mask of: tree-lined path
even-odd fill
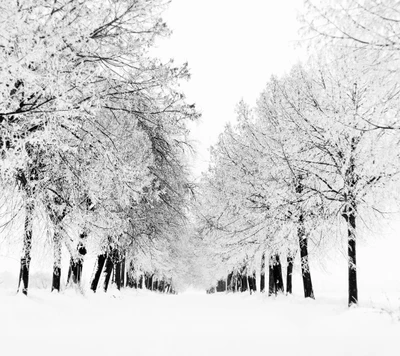
[[[187,32],[193,16],[200,20],[198,34],[178,47],[188,52],[189,63],[159,54],[158,45],[169,37],[175,28],[164,21],[170,0],[0,0],[0,355],[249,355],[400,355],[400,279],[397,272],[400,228],[400,1],[390,0],[305,1],[298,22],[306,56],[283,71],[266,63],[255,47],[283,63],[289,56],[267,39],[271,35],[283,43],[277,24],[268,31],[248,24],[269,23],[267,13],[289,28],[290,16],[280,20],[277,6],[261,0],[247,3],[237,0],[201,1],[202,13],[194,7],[181,9]],[[202,89],[219,108],[208,113],[200,94],[197,100],[185,86],[191,75],[201,77],[197,64],[207,71],[211,63],[213,69]],[[250,90],[240,83],[240,76],[262,78],[265,84],[251,101],[245,95]],[[202,121],[227,123],[224,128],[215,126],[196,144],[193,133]],[[207,165],[199,175],[201,150],[195,146],[210,145]],[[229,87],[240,88],[244,96],[235,107],[225,104],[235,96]],[[217,18],[216,43],[206,38]],[[189,55],[192,44],[196,48],[194,62]],[[293,10],[295,0],[287,1],[284,6]],[[265,11],[258,11],[255,3],[265,4]],[[211,142],[208,136],[219,133],[218,140]],[[258,90],[254,80],[251,92]]]

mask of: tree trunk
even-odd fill
[[[303,214],[300,214],[298,225],[298,234],[300,250],[301,264],[302,276],[303,282],[304,294],[305,298],[310,298],[314,299],[314,295],[310,271],[308,257],[308,240],[305,231]]]
[[[284,291],[283,279],[282,274],[282,269],[279,256],[278,254],[274,254],[276,255],[271,255],[269,263],[269,291],[268,295],[271,296],[272,294],[276,294],[279,292],[283,293]]]
[[[246,272],[243,272],[242,277],[242,286],[241,291],[243,292],[247,291],[248,287],[247,275]]]
[[[98,284],[100,279],[101,273],[105,263],[106,259],[106,254],[102,254],[97,256],[97,261],[96,261],[94,277],[93,277],[90,288],[93,292],[96,292]]]
[[[251,295],[254,289],[253,284],[253,277],[249,275],[247,277],[248,286],[250,293]]]
[[[129,262],[129,267],[126,273],[127,285],[130,288],[135,288],[137,287],[136,282],[135,273],[134,262],[132,261]]]
[[[21,283],[23,284],[22,289],[23,294],[27,295],[28,291],[29,277],[29,271],[31,258],[32,238],[32,223],[34,207],[33,203],[28,196],[28,202],[27,200],[25,210],[26,212],[25,217],[24,232],[23,247],[23,251],[21,260],[20,269],[19,283],[18,290],[19,290]]]
[[[146,271],[144,274],[144,287],[147,289],[149,289],[149,275]]]
[[[265,292],[265,252],[263,252],[261,260],[261,265],[260,282],[260,292],[263,293]]]
[[[345,176],[346,176],[345,180],[349,189],[344,196],[346,203],[342,216],[344,217],[347,223],[348,237],[348,306],[357,305],[358,301],[357,275],[356,264],[356,202],[353,194],[357,181],[357,177],[355,174],[355,155],[354,153],[359,142],[356,136],[351,138],[351,153],[349,164]]]
[[[293,264],[294,258],[292,254],[289,252],[288,251],[287,262],[287,276],[286,281],[287,279],[286,288],[287,294],[292,294],[292,282]]]
[[[80,284],[81,277],[83,266],[81,259],[78,257],[75,261],[73,257],[71,257],[70,261],[70,265],[68,273],[67,284],[69,284],[72,277],[72,282],[75,284]]]
[[[57,290],[55,291],[59,292],[60,290],[61,278],[61,259],[62,255],[61,244],[61,239],[58,231],[56,230],[55,230],[53,239],[54,247],[54,254],[53,271],[52,286],[51,291]]]
[[[256,273],[257,272],[253,271],[253,274],[251,278],[252,280],[252,288],[255,293],[257,291],[256,280]]]
[[[122,289],[121,288],[121,261],[119,260],[118,259],[115,263],[115,282],[118,290]]]
[[[304,216],[301,211],[298,221],[298,226],[297,230],[299,242],[300,250],[300,258],[302,274],[304,294],[305,298],[314,298],[314,294],[313,290],[308,257],[308,239],[305,231],[304,220]],[[302,181],[303,177],[299,174],[296,189],[296,193],[301,195],[303,191],[303,186]]]
[[[347,223],[348,237],[348,303],[349,307],[358,303],[357,273],[356,266],[356,236],[355,234],[356,224],[355,207],[347,208],[346,207],[345,211],[342,215],[345,219]]]
[[[104,281],[104,285],[103,287],[105,293],[108,289],[109,282],[110,280],[114,265],[112,259],[110,255],[108,255],[105,263],[105,267],[104,276],[105,276]]]
[[[226,284],[225,280],[220,280],[217,282],[217,286],[216,291],[219,292],[224,292],[226,289]]]
[[[124,288],[125,286],[125,267],[126,261],[125,254],[124,254],[121,260],[121,271],[120,275],[121,281],[121,287]]]
[[[227,279],[227,291],[233,291],[233,272],[232,272],[228,274]]]
[[[284,289],[282,273],[282,269],[279,256],[277,253],[274,258],[273,274],[274,276],[275,285],[276,293],[280,292],[283,293],[284,293]]]
[[[276,289],[274,273],[273,262],[274,264],[273,257],[272,255],[271,255],[269,263],[269,285],[268,296],[271,296],[272,294],[276,294]]]
[[[242,290],[242,277],[239,271],[236,274],[236,291],[239,292]]]
[[[237,277],[237,272],[233,272],[232,281],[232,290],[234,293],[237,292],[238,283],[237,281],[238,275]]]
[[[159,284],[159,290],[160,292],[164,292],[164,288],[165,284],[164,280],[162,279]]]

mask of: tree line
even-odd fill
[[[228,124],[211,152],[211,165],[201,180],[198,213],[199,232],[205,243],[216,247],[212,255],[214,272],[209,280],[210,287],[221,279],[232,289],[230,276],[247,268],[249,277],[257,264],[265,265],[265,258],[269,255],[269,268],[270,294],[284,289],[280,260],[285,259],[287,263],[286,290],[291,294],[293,261],[299,255],[305,297],[314,298],[310,265],[310,247],[314,256],[322,256],[328,249],[341,247],[341,240],[346,241],[348,268],[348,306],[358,303],[356,246],[358,237],[388,211],[398,208],[397,190],[400,163],[399,134],[399,60],[398,41],[400,34],[400,4],[394,1],[345,1],[327,4],[306,1],[302,19],[305,42],[309,49],[309,59],[293,67],[286,75],[270,77],[254,108],[241,101],[237,107],[237,119],[235,124]],[[261,290],[265,285],[265,267],[261,267]]]
[[[126,276],[129,285],[145,284],[151,289],[173,290],[172,282],[180,253],[181,239],[188,227],[187,210],[192,189],[188,173],[187,154],[190,149],[187,124],[199,117],[193,104],[187,103],[178,83],[189,78],[187,65],[175,66],[173,61],[163,62],[149,54],[156,40],[169,35],[169,30],[160,17],[168,2],[161,0],[126,0],[122,1],[102,0],[21,1],[5,0],[0,5],[0,150],[0,177],[3,196],[2,215],[2,238],[18,244],[21,233],[23,249],[20,265],[19,291],[28,294],[31,249],[40,236],[35,236],[35,226],[42,225],[51,238],[54,260],[52,290],[60,290],[62,251],[65,245],[70,255],[69,281],[79,283],[84,255],[89,246],[98,257],[91,288],[96,291],[97,275],[104,268],[106,272],[105,290],[113,269],[117,281]],[[126,260],[128,274],[122,273]]]

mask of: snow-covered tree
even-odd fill
[[[348,56],[349,65],[342,60],[337,62],[330,62],[329,66],[319,63],[308,68],[297,67],[285,78],[276,82],[280,98],[278,108],[281,130],[288,139],[288,150],[296,145],[295,154],[290,160],[290,164],[303,177],[302,184],[308,203],[320,199],[324,202],[321,213],[327,216],[342,216],[346,222],[348,239],[349,279],[349,305],[357,302],[356,251],[357,221],[362,222],[370,211],[388,203],[381,197],[388,196],[388,184],[398,175],[399,152],[397,148],[395,132],[390,131],[370,130],[370,125],[364,118],[369,117],[374,121],[380,120],[381,113],[392,109],[397,110],[396,100],[390,95],[371,111],[370,103],[375,100],[375,95],[384,78],[366,75],[358,70],[350,63],[357,58]],[[314,209],[319,205],[313,204]]]
[[[357,56],[357,62],[350,64],[356,67],[359,72],[370,77],[375,76],[383,79],[380,86],[373,88],[376,92],[376,97],[370,97],[370,113],[374,112],[374,107],[380,107],[385,98],[398,96],[400,49],[400,3],[395,0],[369,0],[365,1],[353,0],[328,1],[312,0],[304,0],[305,7],[300,18],[303,24],[302,31],[307,44],[309,44],[313,52],[322,53],[329,53],[331,57],[341,58],[345,61],[348,56]],[[399,112],[395,111],[386,111],[378,115],[374,115],[374,121],[369,114],[363,118],[369,125],[369,129],[399,129]]]
[[[252,254],[261,246],[277,252],[275,246],[293,253],[295,239],[299,242],[305,297],[314,297],[308,261],[308,240],[327,242],[335,240],[334,231],[338,233],[345,232],[347,236],[349,271],[349,305],[357,303],[356,240],[360,227],[371,215],[389,203],[390,185],[397,180],[399,159],[396,130],[382,130],[370,125],[374,122],[381,122],[388,113],[398,113],[397,94],[390,91],[385,84],[386,76],[379,76],[376,71],[359,70],[355,64],[359,60],[358,53],[352,53],[345,58],[329,57],[329,61],[320,59],[303,66],[295,66],[288,75],[281,78],[272,78],[261,96],[253,113],[244,104],[240,107],[238,124],[233,127],[227,127],[213,151],[213,162],[205,178],[203,192],[205,199],[203,218],[210,240],[220,246],[219,254],[239,257],[234,263],[239,263],[245,253]],[[235,249],[240,250],[235,256]]]
[[[24,250],[21,266],[21,275],[24,282],[23,293],[27,292],[32,231],[31,226],[35,208],[42,207],[47,210],[54,225],[73,223],[80,229],[98,236],[99,242],[112,231],[116,236],[127,231],[130,224],[127,218],[130,209],[141,201],[144,196],[151,194],[151,199],[160,200],[167,189],[161,185],[163,171],[168,166],[159,164],[159,156],[167,154],[170,161],[182,159],[176,152],[186,144],[186,122],[197,117],[194,107],[186,103],[183,96],[177,89],[179,81],[188,77],[187,67],[175,68],[172,63],[162,63],[147,53],[157,37],[168,35],[168,31],[160,16],[166,4],[162,1],[109,1],[87,0],[59,1],[51,4],[47,1],[30,1],[16,2],[7,0],[0,5],[1,26],[0,53],[2,79],[0,85],[0,112],[2,161],[1,174],[3,185],[18,182],[26,211]],[[185,163],[180,164],[177,169],[184,169]],[[61,228],[55,225],[54,232]]]
[[[287,255],[289,267],[293,262],[293,254],[296,249],[295,237],[296,223],[289,214],[295,215],[295,208],[297,199],[293,182],[294,178],[288,168],[283,157],[279,157],[280,150],[273,138],[269,121],[261,119],[261,115],[256,117],[245,104],[241,103],[238,107],[238,124],[234,127],[228,126],[213,151],[213,163],[203,183],[202,195],[204,196],[203,209],[204,234],[213,242],[222,248],[218,251],[223,257],[228,271],[242,266],[244,260],[248,260],[257,256],[257,260],[267,250],[271,253],[270,264],[279,263],[279,258],[273,257],[278,253],[283,253]],[[309,266],[307,261],[303,266]],[[265,273],[261,267],[261,274]],[[250,270],[255,268],[249,265]]]

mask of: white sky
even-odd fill
[[[210,145],[215,144],[226,123],[235,120],[235,106],[242,98],[250,104],[254,104],[272,74],[282,74],[298,61],[300,54],[294,47],[299,25],[296,19],[298,9],[302,8],[303,0],[173,0],[164,17],[173,34],[169,39],[159,44],[158,55],[165,59],[174,58],[177,65],[188,61],[192,80],[181,86],[190,103],[196,103],[196,107],[202,114],[201,121],[192,127],[192,139],[197,142],[196,146],[198,153],[194,163],[194,174],[197,175],[208,167]]]

